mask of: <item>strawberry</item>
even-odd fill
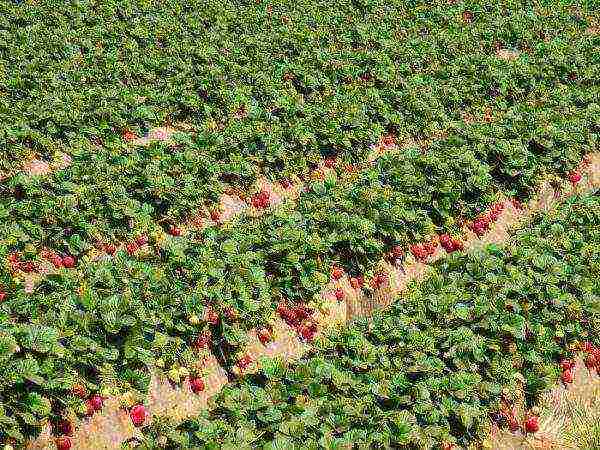
[[[210,330],[206,330],[196,337],[196,338],[192,344],[193,347],[198,350],[208,348],[208,345],[212,337]]]
[[[571,369],[566,369],[568,370],[564,370],[561,375],[561,379],[565,384],[569,384],[573,382],[573,373]]]
[[[63,259],[59,256],[53,256],[50,260],[53,265],[56,269],[61,269],[59,268],[63,267]]]
[[[91,416],[96,412],[95,406],[91,399],[87,399],[85,403],[86,407],[86,415]]]
[[[511,415],[511,416],[507,418],[507,424],[510,431],[513,432],[517,431],[519,428],[519,424],[517,420],[514,416]]]
[[[525,420],[524,427],[526,433],[536,433],[539,429],[539,418],[536,416],[532,415]]]
[[[598,365],[598,361],[595,354],[593,353],[589,353],[585,360],[585,364],[588,369],[590,371],[595,369]]]
[[[211,220],[217,223],[220,222],[220,214],[218,211],[214,210],[210,212]]]
[[[404,255],[404,253],[401,246],[399,245],[397,245],[392,248],[391,253],[393,258],[398,259],[402,258]]]
[[[237,320],[238,318],[238,314],[236,310],[232,307],[226,307],[224,311],[225,315],[229,321],[233,322]]]
[[[146,420],[148,416],[146,409],[143,405],[139,405],[134,406],[130,411],[130,417],[133,424],[137,427],[142,426]]]
[[[136,135],[131,131],[127,129],[125,129],[124,131],[123,129],[122,135],[123,139],[127,142],[129,142],[133,141],[136,137]]]
[[[262,328],[258,330],[257,334],[258,338],[263,345],[265,345],[272,340],[272,335],[270,330],[266,328]]]
[[[252,362],[252,358],[248,355],[244,355],[238,362],[237,365],[242,371],[246,369]]]
[[[55,442],[57,450],[70,450],[71,446],[71,441],[70,437],[66,436],[62,436],[57,438]]]
[[[66,268],[74,268],[75,266],[75,261],[74,257],[70,256],[66,256],[62,258],[62,265]]]
[[[342,301],[345,297],[345,293],[344,292],[341,288],[337,288],[335,291],[335,296],[338,301]]]
[[[176,226],[171,226],[169,229],[169,234],[173,236],[181,236],[182,232],[180,228]]]
[[[573,171],[568,174],[568,177],[571,183],[574,185],[578,184],[581,181],[582,177],[580,172],[576,170],[577,171]]]
[[[6,299],[7,295],[4,291],[0,290],[0,303],[4,301]]]
[[[308,325],[302,324],[298,329],[298,331],[303,339],[309,342],[313,340],[316,334],[316,325],[314,324]]]
[[[190,380],[190,385],[191,389],[195,394],[199,394],[200,392],[204,391],[205,387],[205,383],[204,382],[201,378],[196,377],[191,379]]]
[[[114,255],[115,251],[116,253],[116,248],[114,244],[106,244],[104,247],[105,252],[110,255]]]
[[[342,268],[334,266],[331,271],[331,276],[334,280],[338,280],[342,277],[344,273]]]
[[[22,264],[22,271],[26,273],[30,273],[34,271],[35,271],[36,267],[34,263],[32,261],[28,261]]]
[[[289,189],[292,185],[291,181],[289,179],[285,178],[281,180],[280,183],[284,189]]]
[[[93,395],[90,399],[90,403],[95,411],[99,411],[102,409],[104,400],[100,395],[96,394],[97,395]]]
[[[141,234],[136,240],[137,245],[140,247],[148,243],[148,236],[144,234]]]
[[[372,285],[373,289],[377,289],[384,285],[387,281],[387,275],[383,273],[379,273],[375,274],[372,281]]]
[[[445,442],[441,444],[441,450],[453,450],[456,448],[454,444]]]
[[[137,244],[138,243],[133,242],[128,244],[127,243],[126,249],[129,255],[133,255],[138,249],[139,248]]]
[[[87,393],[86,389],[83,385],[79,384],[74,384],[72,388],[72,393],[76,396],[82,399],[86,397]]]
[[[453,238],[452,241],[452,251],[460,251],[464,250],[464,246],[463,242],[455,238]]]
[[[214,310],[210,309],[209,309],[207,313],[206,319],[208,323],[214,326],[218,325],[219,321],[219,317],[217,313]]]
[[[560,366],[563,371],[572,369],[575,365],[574,361],[566,359],[562,359],[560,363]]]
[[[328,157],[330,158],[326,158],[324,162],[325,167],[330,168],[336,167],[335,166],[336,162],[336,158],[334,157]]]

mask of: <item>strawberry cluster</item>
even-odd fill
[[[43,250],[40,255],[45,259],[51,262],[54,266],[54,267],[58,269],[62,267],[69,268],[74,268],[76,264],[75,257],[68,255],[62,257],[56,253],[50,250]]]
[[[435,253],[436,248],[436,244],[433,242],[427,242],[423,243],[419,243],[411,245],[410,249],[411,253],[416,259],[420,261],[424,261]]]
[[[264,190],[261,190],[258,194],[254,195],[251,199],[251,202],[252,206],[258,209],[263,209],[267,208],[270,204],[270,196],[268,192]]]
[[[471,223],[467,226],[478,236],[482,236],[499,217],[505,206],[503,202],[499,202],[492,205],[490,211],[486,214],[482,214]]]
[[[282,319],[301,336],[301,338],[309,342],[313,340],[317,331],[317,324],[312,318],[313,310],[303,305],[289,306],[281,302],[277,307],[277,312]]]
[[[443,234],[439,236],[439,241],[441,245],[447,253],[451,253],[455,251],[462,251],[464,248],[463,242],[456,238],[451,237],[449,234]]]
[[[132,255],[143,246],[148,243],[148,237],[145,235],[139,235],[134,241],[127,244],[126,247],[127,251],[129,255]]]
[[[21,271],[27,273],[33,272],[37,270],[37,265],[32,261],[21,261],[19,253],[11,253],[8,257],[9,264],[12,271]]]

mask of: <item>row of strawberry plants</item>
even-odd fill
[[[5,338],[19,350],[11,352],[6,369],[9,394],[4,402],[9,411],[6,417],[16,426],[24,422],[35,429],[40,419],[69,409],[90,414],[89,402],[108,384],[119,390],[145,390],[149,376],[148,367],[157,366],[177,371],[175,380],[180,378],[178,367],[192,367],[201,350],[209,346],[227,368],[244,361],[242,353],[248,329],[261,327],[268,341],[268,325],[281,298],[293,303],[316,297],[328,279],[331,266],[341,264],[352,274],[364,273],[387,250],[422,237],[447,224],[432,215],[429,204],[423,205],[420,195],[432,202],[431,194],[443,199],[434,186],[451,186],[449,208],[443,211],[447,217],[473,214],[497,195],[490,186],[474,195],[469,184],[457,185],[462,173],[478,173],[478,161],[464,149],[458,154],[446,153],[436,146],[428,156],[412,151],[382,157],[375,165],[358,173],[313,182],[301,196],[295,210],[290,203],[265,216],[243,218],[234,224],[208,228],[185,237],[160,235],[136,240],[136,251],[103,252],[98,260],[80,260],[75,269],[73,257],[60,257],[50,251],[43,255],[60,269],[47,275],[31,294],[13,280],[9,271],[4,274],[2,311],[6,314]],[[311,312],[295,310],[293,321],[282,305],[276,310],[310,340],[316,330],[299,328]],[[15,259],[14,253],[7,259],[22,272],[29,263]],[[407,227],[407,216],[413,216],[414,227]],[[73,396],[65,396],[65,391],[84,386],[73,391]],[[423,185],[429,191],[413,191]],[[416,182],[406,182],[411,173]],[[348,243],[353,234],[361,236]]]
[[[510,244],[504,247],[491,246],[475,254],[455,254],[436,263],[432,275],[420,285],[415,285],[387,311],[379,312],[371,319],[360,319],[344,330],[330,331],[319,338],[308,355],[293,363],[277,359],[263,361],[260,371],[230,384],[212,401],[210,410],[180,426],[172,427],[166,418],[149,426],[142,448],[213,448],[230,445],[269,448],[329,448],[360,443],[371,448],[449,448],[466,445],[484,436],[492,418],[502,425],[528,433],[537,432],[537,419],[531,414],[520,424],[507,412],[522,381],[529,408],[540,392],[561,378],[568,385],[569,359],[577,348],[584,350],[590,371],[600,371],[597,346],[600,342],[600,252],[600,197],[596,196],[575,197],[549,215],[536,217],[531,228],[519,230]]]

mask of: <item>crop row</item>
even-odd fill
[[[578,348],[587,351],[590,371],[599,370],[593,343],[600,344],[598,300],[600,296],[600,199],[596,196],[574,197],[551,215],[536,217],[532,227],[520,231],[506,247],[491,246],[478,253],[452,255],[435,264],[433,273],[423,284],[413,285],[406,295],[387,311],[376,313],[372,320],[362,318],[343,330],[327,332],[316,341],[311,352],[297,362],[265,359],[259,372],[228,385],[211,403],[211,409],[177,428],[169,427],[168,421],[158,421],[146,431],[146,448],[213,448],[217,446],[258,446],[268,448],[316,448],[363,444],[375,449],[396,446],[411,448],[451,448],[451,444],[465,445],[483,436],[491,418],[502,426],[513,427],[508,410],[522,382],[530,407],[540,392],[559,379],[571,383],[565,373],[571,369],[568,360]],[[537,432],[533,415],[520,425],[525,432]]]

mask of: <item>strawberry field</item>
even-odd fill
[[[594,180],[600,128],[600,7],[596,2],[410,2],[402,0],[302,1],[27,1],[0,1],[0,444],[19,447],[46,434],[49,448],[85,448],[77,433],[107,412],[106,402],[116,398],[139,444],[151,448],[220,448],[233,445],[266,448],[333,448],[360,443],[373,448],[451,448],[479,441],[491,419],[508,428],[515,419],[501,412],[519,378],[531,407],[540,393],[570,370],[557,365],[587,341],[581,351],[600,361],[599,207]],[[546,183],[562,205],[549,214],[534,214],[506,245],[479,250],[468,243],[487,237],[507,213],[523,211]],[[168,380],[172,388],[205,402],[176,420],[153,409],[152,385],[156,378]],[[412,264],[431,266],[432,273],[400,294],[393,278]],[[368,318],[356,312],[377,301],[388,288],[392,305]],[[305,350],[300,360],[275,349],[284,336]],[[332,312],[341,311],[346,327],[332,330]],[[212,389],[215,372],[227,386]],[[563,192],[582,194],[564,201]]]

